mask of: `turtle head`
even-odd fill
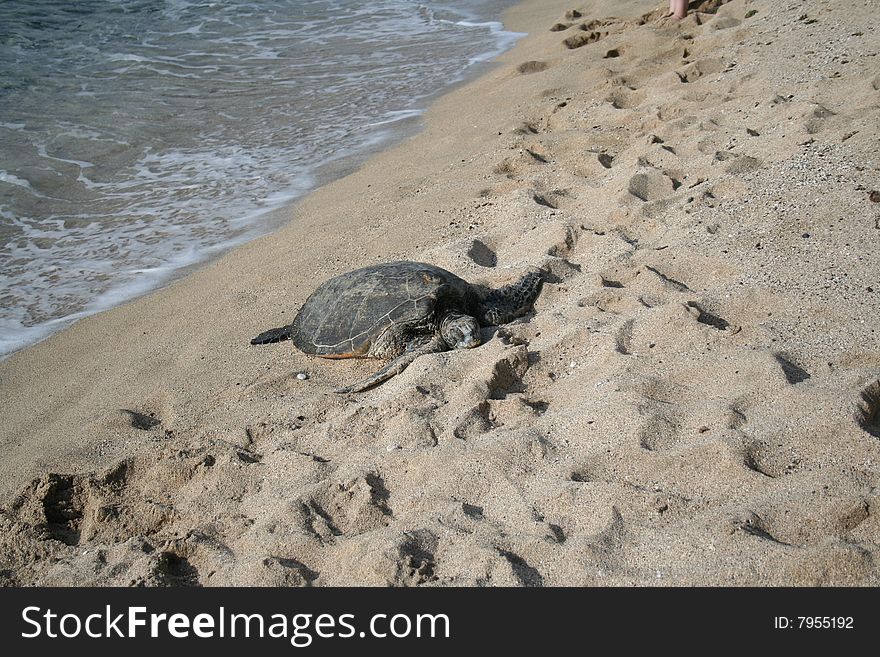
[[[474,317],[456,313],[448,313],[441,322],[440,329],[441,335],[443,339],[451,349],[460,349],[476,347],[481,343],[480,334],[480,326]]]

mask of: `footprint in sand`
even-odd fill
[[[401,586],[418,586],[438,581],[438,577],[435,572],[437,567],[435,554],[438,548],[438,537],[432,532],[426,529],[420,529],[405,532],[403,537],[397,546],[398,566],[394,585]]]
[[[129,422],[131,427],[145,431],[152,429],[161,424],[161,419],[157,418],[154,412],[144,413],[128,409],[120,409],[119,411]]]
[[[622,355],[631,355],[632,353],[633,327],[636,320],[630,319],[625,321],[615,335],[615,350]]]
[[[605,288],[576,302],[578,307],[594,307],[603,312],[613,315],[619,315],[638,311],[641,307],[638,299],[629,294],[622,293],[609,288]],[[626,344],[617,346],[624,349],[629,353],[628,346]]]
[[[600,275],[600,283],[602,287],[621,289],[626,287],[620,280],[618,280],[608,277],[604,275]]]
[[[467,251],[467,256],[476,264],[483,267],[495,267],[498,262],[497,252],[484,242],[478,239],[474,239],[469,247]]]
[[[456,417],[451,434],[456,440],[467,441],[476,438],[485,433],[498,427],[496,423],[490,408],[488,401],[482,401]]]
[[[559,209],[566,198],[570,197],[572,195],[567,190],[557,189],[546,192],[533,192],[532,197],[535,203],[542,206],[553,209]],[[549,255],[559,255],[556,253],[552,253]]]
[[[809,372],[795,362],[795,358],[786,353],[777,353],[773,355],[782,370],[789,384],[795,385],[803,382],[811,378]]]
[[[540,133],[540,128],[536,122],[528,121],[523,121],[518,127],[514,129],[514,133],[518,134],[527,135],[535,135]]]
[[[709,27],[709,31],[720,31],[732,28],[741,25],[742,21],[730,16],[717,18],[710,23]]]
[[[517,71],[522,74],[529,74],[543,71],[549,68],[549,63],[542,61],[532,60],[521,63],[517,68]]]
[[[827,119],[835,115],[834,112],[819,104],[816,104],[804,113],[804,124],[807,134],[813,135],[821,132]]]
[[[514,179],[518,173],[518,169],[514,163],[510,158],[506,158],[492,168],[492,172],[498,175],[502,175],[512,179]]]
[[[625,50],[622,46],[618,46],[620,47],[609,49],[603,57],[603,59],[617,58],[621,56],[625,51]]]
[[[542,586],[544,581],[542,576],[538,570],[530,565],[520,556],[512,552],[498,548],[498,554],[506,560],[509,564],[514,576],[521,586]]]
[[[392,516],[388,503],[390,494],[381,477],[377,473],[373,472],[349,480],[325,483],[317,492],[299,502],[300,515],[304,528],[314,535],[323,543],[332,543],[340,536],[353,536],[388,525]]]
[[[725,331],[732,328],[731,324],[721,317],[707,310],[700,304],[694,301],[690,301],[685,304],[685,307],[688,311],[698,322],[712,327],[720,331]]]
[[[593,32],[575,34],[567,38],[563,41],[564,46],[569,49],[576,49],[596,42],[608,35],[608,32],[591,31]]]
[[[270,555],[260,558],[258,557],[244,560],[238,567],[241,577],[240,581],[250,586],[297,587],[311,586],[313,582],[321,575],[295,558]],[[232,581],[227,585],[234,585],[238,582]]]
[[[670,449],[679,444],[681,440],[681,429],[679,420],[675,415],[667,412],[656,412],[649,417],[639,433],[639,446],[648,451],[662,451]]]
[[[48,537],[67,545],[79,545],[81,537],[81,530],[89,497],[88,482],[86,478],[78,475],[65,475],[49,473],[43,480],[36,482],[26,494],[37,502],[39,510],[32,518],[45,532]]]
[[[684,83],[692,83],[706,76],[721,72],[724,68],[724,62],[720,59],[707,59],[694,62],[682,70],[677,72],[679,79]]]
[[[536,162],[541,164],[545,164],[550,161],[550,157],[548,153],[542,152],[543,150],[540,146],[533,147],[524,149],[525,153],[529,156]]]
[[[763,441],[752,441],[742,449],[743,465],[753,471],[770,478],[780,478],[798,471],[801,462],[798,456],[788,449],[783,449],[781,445],[775,446]]]
[[[627,191],[633,196],[644,202],[652,201],[667,197],[674,192],[675,188],[674,180],[659,171],[647,171],[649,172],[638,173],[632,176],[629,181],[627,187]]]
[[[777,538],[774,534],[769,524],[754,512],[746,511],[735,516],[729,520],[729,533],[734,534],[739,531],[752,536],[784,546],[789,546],[790,544]]]
[[[667,275],[658,269],[646,264],[645,269],[655,274],[666,287],[678,292],[693,292],[686,284]]]
[[[186,557],[169,550],[158,554],[153,574],[158,583],[164,586],[197,586],[199,582],[199,571]]]
[[[646,100],[646,92],[627,88],[619,88],[610,93],[605,99],[616,109],[630,109],[640,105]]]
[[[730,174],[739,175],[752,172],[758,170],[763,166],[763,162],[759,159],[751,156],[744,155],[735,157],[730,163],[725,166],[725,171]]]

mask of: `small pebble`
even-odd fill
[[[304,372],[300,372],[296,374],[296,378],[299,380],[305,380],[309,379],[309,375]]]

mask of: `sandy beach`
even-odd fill
[[[702,0],[678,23],[661,0],[525,1],[503,16],[506,29],[529,33],[488,72],[433,102],[419,133],[303,199],[279,231],[245,245],[157,292],[90,318],[0,363],[0,582],[9,585],[313,585],[317,586],[880,585],[880,213],[880,43],[875,2]],[[286,343],[253,347],[248,340],[267,328],[287,324],[319,282],[356,267],[399,259],[432,262],[472,282],[498,287],[539,266],[546,279],[533,313],[485,334],[479,348],[423,356],[388,383],[362,394],[333,393],[379,369],[377,360],[316,360]]]

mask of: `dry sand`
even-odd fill
[[[0,364],[0,555],[3,581],[13,584],[392,585],[877,585],[880,581],[880,343],[880,201],[877,157],[880,128],[880,44],[875,2],[741,0],[692,2],[692,14],[680,24],[665,17],[663,0],[577,3],[529,0],[507,14],[507,26],[530,33],[488,73],[435,102],[423,132],[306,198],[287,225],[156,293],[90,319]],[[402,257],[439,264],[472,281],[504,284],[534,265],[550,272],[534,313],[494,332],[475,350],[426,356],[377,390],[343,397],[331,392],[379,368],[375,361],[324,361],[303,356],[288,343],[254,348],[247,341],[260,330],[286,323],[319,282],[353,267]]]

